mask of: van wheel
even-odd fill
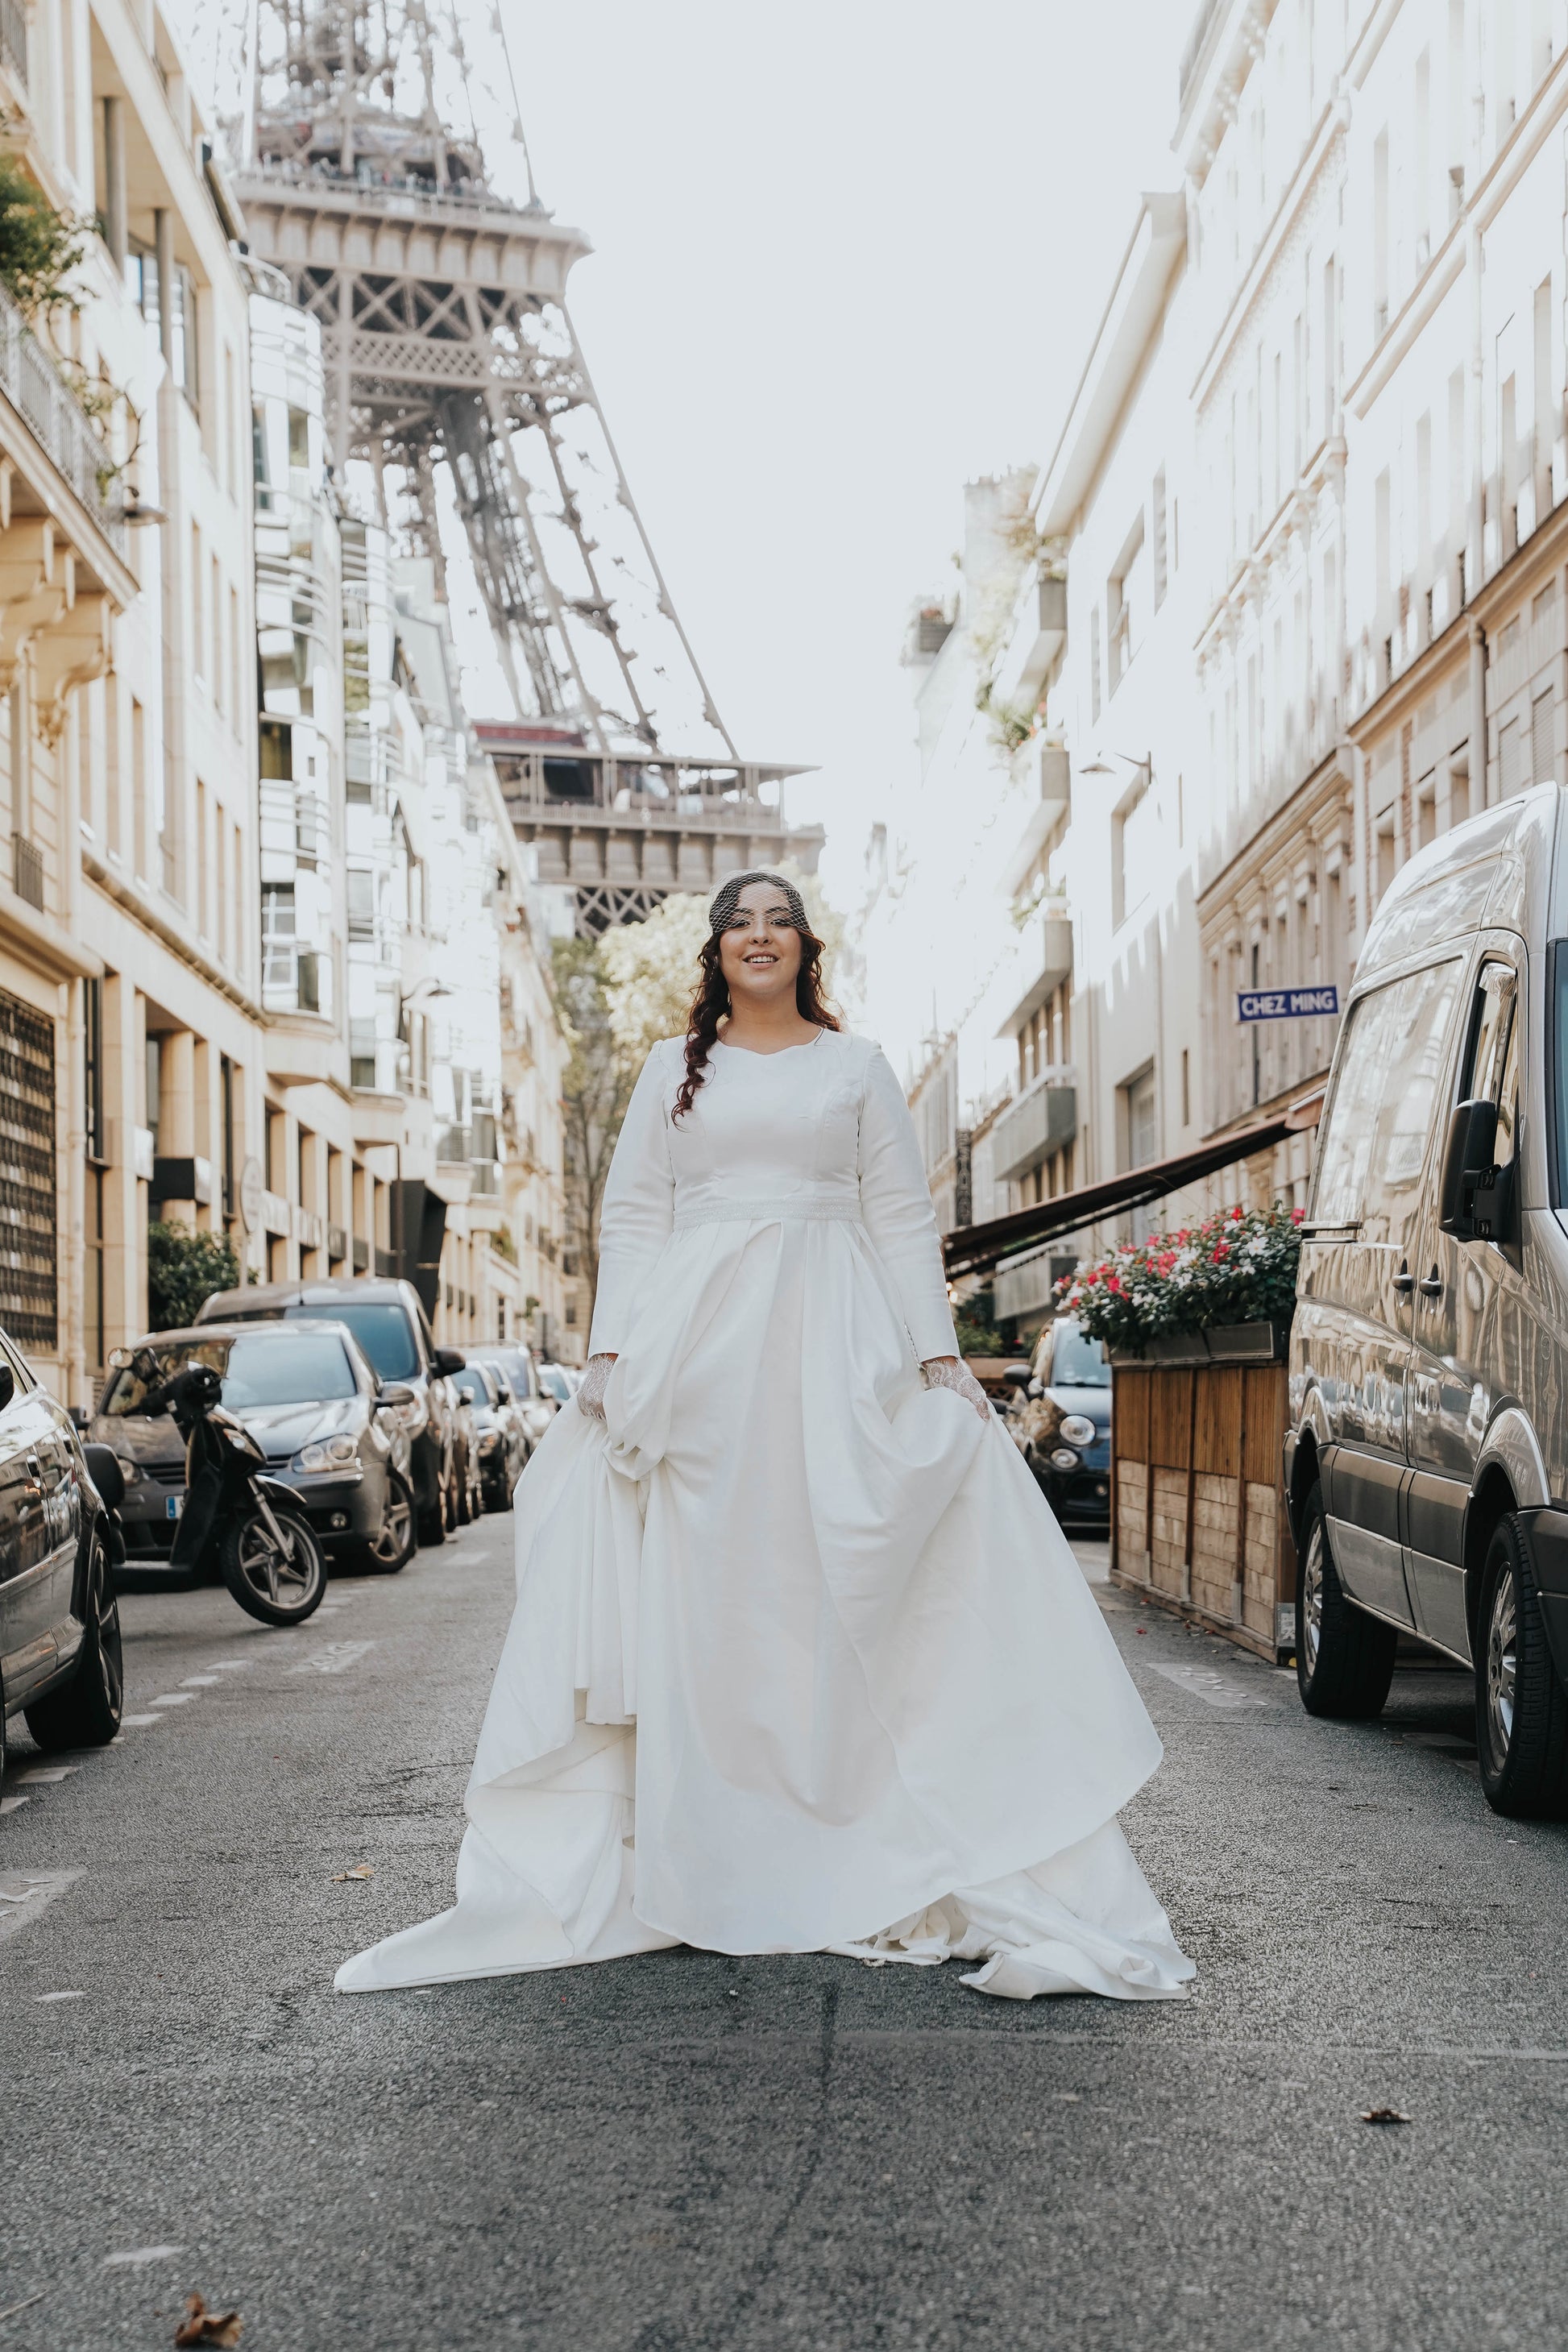
[[[1358,1611],[1345,1595],[1334,1565],[1327,1532],[1321,1484],[1314,1484],[1301,1515],[1302,1538],[1296,1614],[1297,1679],[1303,1705],[1311,1715],[1336,1719],[1371,1719],[1381,1714],[1394,1670],[1397,1631]]]
[[[1551,1658],[1534,1575],[1513,1514],[1503,1517],[1493,1535],[1483,1572],[1476,1677],[1477,1742],[1482,1790],[1493,1810],[1509,1817],[1561,1818],[1568,1810],[1568,1701]]]

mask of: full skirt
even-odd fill
[[[1013,1998],[1078,1990],[1142,2000],[1177,1995],[1193,1973],[1115,1819],[1160,1761],[1159,1740],[1066,1541],[1005,1431],[949,1391],[924,1389],[883,1270],[862,1228],[845,1221],[703,1223],[672,1235],[609,1385],[604,1423],[568,1407],[555,1421],[517,1489],[517,1599],[469,1780],[455,1907],[345,1962],[337,1988],[361,1991],[604,1959],[683,1944],[733,1954],[836,1950],[869,1959],[979,1962],[965,1982]]]

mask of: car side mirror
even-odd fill
[[[10,1365],[0,1358],[0,1410],[4,1410],[12,1401],[16,1389],[15,1374]]]
[[[414,1403],[416,1400],[416,1391],[405,1383],[393,1383],[379,1389],[375,1401],[376,1409],[396,1409]]]
[[[89,1408],[79,1402],[68,1406],[68,1417],[73,1426],[79,1431],[85,1430],[90,1423],[91,1415]]]
[[[433,1369],[437,1374],[445,1377],[454,1375],[462,1371],[466,1365],[466,1359],[460,1350],[447,1347],[437,1347],[433,1350],[432,1362]]]
[[[1467,1243],[1492,1232],[1497,1217],[1499,1190],[1495,1157],[1498,1106],[1485,1097],[1460,1101],[1451,1114],[1446,1142],[1440,1185],[1440,1223],[1442,1231]]]

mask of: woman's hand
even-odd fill
[[[604,1399],[611,1369],[616,1360],[616,1354],[599,1354],[589,1359],[583,1381],[577,1392],[576,1402],[583,1412],[604,1423],[605,1419]]]
[[[942,1387],[951,1390],[973,1406],[984,1421],[990,1422],[992,1408],[984,1388],[957,1357],[942,1357],[924,1360],[921,1369],[928,1388]]]

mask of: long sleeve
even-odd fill
[[[859,1129],[859,1175],[862,1213],[869,1235],[894,1284],[919,1360],[958,1353],[933,1206],[909,1107],[893,1072],[880,1048],[874,1048],[866,1073]]]
[[[589,1343],[589,1354],[621,1352],[628,1335],[644,1284],[672,1228],[674,1181],[664,1119],[668,1066],[663,1045],[656,1045],[647,1056],[632,1094],[613,1158],[601,1210],[598,1284]]]

